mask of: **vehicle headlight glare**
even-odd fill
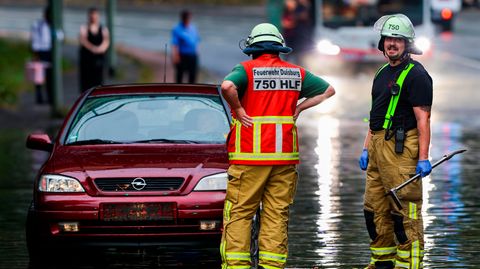
[[[431,41],[426,37],[420,37],[415,40],[415,46],[419,49],[424,53],[428,51],[430,49],[431,45]]]
[[[221,174],[217,174],[205,177],[201,179],[194,189],[196,191],[211,191],[226,190],[227,187],[228,175],[227,173],[219,173]]]
[[[340,52],[340,47],[337,45],[333,44],[330,40],[324,39],[322,40],[320,40],[317,44],[317,48],[320,53],[328,55],[338,55]]]
[[[44,175],[40,177],[39,187],[39,191],[44,192],[85,192],[81,184],[77,179],[60,175]]]

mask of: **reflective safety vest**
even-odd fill
[[[247,128],[238,121],[234,112],[232,110],[232,124],[227,144],[230,164],[263,165],[282,165],[299,163],[297,130],[293,118],[305,75],[305,69],[281,60],[279,56],[270,54],[264,54],[253,60],[247,61],[242,63],[248,77],[248,83],[247,88],[241,100],[242,105],[248,115],[253,118],[253,126]]]

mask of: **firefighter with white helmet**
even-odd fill
[[[384,47],[385,37],[400,38],[406,41],[406,49],[401,57],[407,57],[408,54],[414,54],[421,55],[422,51],[415,47],[414,41],[415,35],[414,27],[409,18],[402,14],[396,14],[392,15],[387,15],[380,18],[374,25],[374,29],[380,32],[381,37],[378,46],[379,50],[385,53]]]
[[[411,58],[411,54],[422,54],[414,45],[415,32],[411,21],[404,14],[394,14],[381,17],[374,25],[374,29],[380,32],[380,40],[377,48],[382,51],[388,62],[377,71],[372,85],[372,105],[370,113],[369,129],[367,133],[359,163],[361,169],[367,171],[364,204],[364,212],[368,233],[371,239],[370,247],[371,253],[370,262],[366,269],[385,269],[396,268],[415,269],[423,267],[424,243],[422,213],[422,181],[419,180],[407,186],[398,193],[403,209],[396,208],[393,202],[385,194],[387,190],[399,185],[415,174],[420,173],[423,178],[430,173],[432,168],[429,159],[430,135],[430,118],[433,95],[432,79],[421,64]]]
[[[293,49],[286,47],[283,37],[273,24],[263,23],[254,27],[250,35],[245,41],[244,53],[252,56],[252,60],[245,61],[235,67],[225,78],[221,86],[223,95],[230,106],[232,113],[232,126],[227,141],[230,166],[228,170],[229,178],[224,209],[224,229],[220,248],[222,259],[222,268],[250,269],[252,265],[250,245],[252,219],[262,202],[262,211],[260,216],[259,249],[259,268],[273,269],[285,267],[288,252],[287,239],[288,213],[289,207],[293,202],[297,180],[296,166],[299,162],[298,137],[295,122],[301,112],[320,103],[334,94],[334,89],[327,82],[298,66],[282,60],[279,53],[288,53]],[[297,100],[305,99],[297,104]]]

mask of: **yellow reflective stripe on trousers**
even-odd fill
[[[226,200],[225,202],[224,209],[224,219],[225,221],[229,221],[230,219],[230,211],[232,207],[232,203],[230,201]]]
[[[395,246],[393,247],[375,248],[371,247],[370,249],[372,253],[372,254],[381,256],[384,255],[395,254],[397,250],[397,247]]]
[[[287,256],[286,254],[279,254],[270,252],[260,251],[259,254],[259,258],[265,260],[278,261],[276,262],[284,263],[286,262]]]
[[[220,268],[225,269],[227,268],[225,252],[225,243],[227,242],[223,241],[222,241],[220,245],[220,252],[222,260],[222,267]]]
[[[230,212],[232,205],[231,201],[225,200],[223,215],[224,219],[224,226],[230,219]],[[225,251],[226,249],[226,241],[222,241],[220,245],[220,252],[223,263],[222,264],[222,269],[226,269],[227,268]],[[223,237],[222,240],[224,240]]]
[[[252,153],[229,153],[229,159],[232,160],[298,160],[299,156],[299,152],[294,152],[290,153],[260,153],[256,154]]]
[[[399,267],[408,269],[410,268],[410,264],[408,263],[403,262],[396,260],[395,263],[395,267]]]
[[[281,267],[277,267],[269,265],[264,265],[266,264],[259,263],[259,265],[265,269],[282,269]]]
[[[421,264],[420,255],[420,244],[419,240],[417,240],[412,243],[411,258],[411,269],[416,269],[420,268],[420,262]]]
[[[249,262],[251,261],[251,257],[249,252],[226,252],[226,260],[232,260],[249,261]]]
[[[416,220],[417,218],[417,205],[415,203],[409,202],[409,218],[412,219]]]
[[[395,263],[395,259],[394,258],[388,259],[378,259],[371,257],[370,264],[375,264],[375,262],[385,262],[389,261]]]
[[[404,259],[408,259],[410,256],[410,251],[408,250],[397,250],[397,254],[400,258]]]
[[[224,268],[226,269],[251,269],[251,266],[239,265],[241,266],[228,266]]]

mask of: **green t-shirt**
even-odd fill
[[[299,98],[310,98],[320,94],[324,93],[329,86],[329,83],[319,77],[314,75],[308,71],[306,71],[304,79],[302,83],[302,87]],[[233,82],[236,86],[240,97],[242,96],[246,89],[248,84],[248,77],[246,71],[242,65],[238,63],[233,69],[223,80],[228,80]]]

